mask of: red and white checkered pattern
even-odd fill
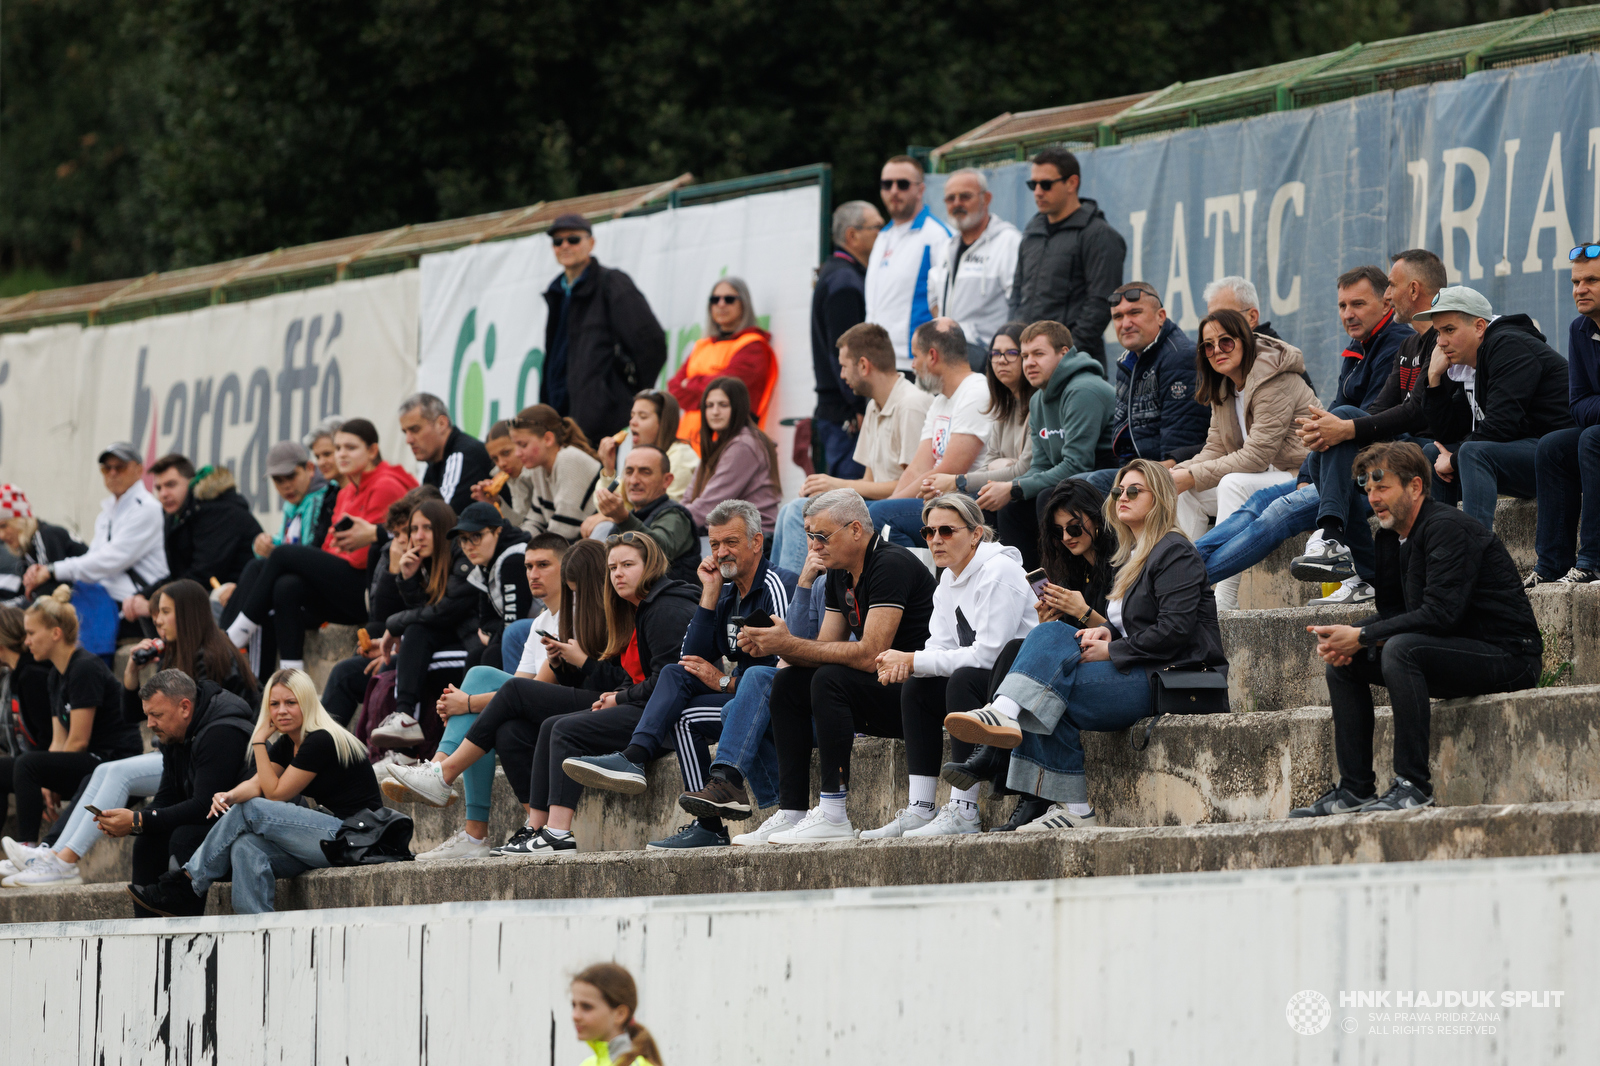
[[[11,484],[0,484],[0,520],[32,517],[32,512],[26,497],[20,489]]]

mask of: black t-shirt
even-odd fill
[[[269,759],[281,768],[296,767],[317,775],[302,793],[341,819],[364,810],[374,810],[384,805],[371,764],[363,757],[348,765],[342,765],[331,734],[320,729],[306,735],[297,753],[289,737],[283,735],[269,750]]]
[[[87,751],[102,758],[121,757],[141,752],[143,746],[136,726],[126,723],[122,716],[121,688],[103,659],[80,646],[73,652],[64,673],[51,666],[48,687],[51,711],[63,727],[70,731],[72,709],[95,708],[95,713]]]
[[[868,612],[875,606],[897,607],[904,610],[890,647],[894,650],[912,652],[922,650],[927,645],[936,582],[926,566],[912,552],[874,536],[869,544],[860,578],[853,591],[858,610],[853,612],[848,605],[845,594],[850,582],[848,570],[829,570],[825,597],[827,610],[840,611],[856,640],[861,640]]]

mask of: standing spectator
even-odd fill
[[[540,399],[563,417],[571,416],[589,440],[597,440],[626,422],[634,392],[655,382],[666,361],[666,341],[662,327],[630,277],[620,270],[604,267],[593,255],[595,242],[591,225],[582,215],[570,213],[558,217],[549,229],[555,257],[563,270],[544,293],[548,308],[545,345],[546,359],[541,376]]]
[[[538,404],[521,410],[512,421],[511,434],[523,465],[522,476],[531,486],[532,509],[523,524],[523,529],[534,536],[549,531],[571,540],[577,539],[584,519],[595,510],[594,494],[600,477],[600,464],[584,432],[572,418],[562,416],[550,405]]]
[[[170,578],[188,578],[209,589],[214,581],[224,584],[236,583],[245,566],[255,558],[255,545],[264,534],[247,501],[238,492],[232,471],[225,467],[206,467],[197,472],[185,456],[173,454],[162,457],[150,466],[157,498],[166,516],[164,542]]]
[[[1537,564],[1524,583],[1529,588],[1546,581],[1576,584],[1600,582],[1600,243],[1576,247],[1570,255],[1573,297],[1579,315],[1570,323],[1568,352],[1569,410],[1576,427],[1550,432],[1541,439],[1536,454],[1536,472],[1539,503],[1536,534]]]
[[[597,511],[613,521],[612,531],[618,533],[628,530],[647,532],[659,544],[669,561],[668,578],[693,583],[700,561],[699,542],[695,532],[695,521],[688,509],[670,498],[667,490],[675,477],[662,450],[652,445],[639,445],[629,452],[621,475],[626,494],[601,487],[596,490]]]
[[[846,331],[865,321],[865,276],[874,243],[884,224],[881,214],[866,201],[848,201],[834,210],[832,221],[833,254],[818,269],[811,308],[811,344],[817,400],[813,418],[813,432],[821,439],[826,469],[819,472],[844,480],[863,478],[861,463],[852,458],[861,415],[865,412],[865,399],[853,391],[838,367],[839,341]]]
[[[98,460],[102,477],[110,496],[102,502],[89,548],[85,554],[31,565],[24,575],[24,593],[30,595],[43,583],[52,579],[61,582],[81,581],[101,584],[111,599],[121,606],[123,623],[121,636],[147,635],[135,624],[138,618],[148,618],[149,606],[145,594],[168,575],[164,538],[164,521],[161,508],[142,484],[144,471],[138,451],[129,442],[115,442],[100,453]]]
[[[918,328],[934,317],[929,280],[933,270],[942,266],[951,232],[924,204],[925,183],[922,165],[910,155],[898,155],[885,162],[880,175],[881,197],[892,223],[876,237],[865,280],[866,321],[887,329],[901,370],[911,370],[912,336]]]
[[[19,608],[26,605],[27,598],[23,593],[24,576],[33,565],[40,565],[48,568],[53,561],[83,555],[88,549],[63,528],[40,520],[35,516],[25,495],[20,488],[10,484],[0,484],[0,543],[4,543],[16,561],[12,573],[0,572],[0,601]],[[59,582],[47,582],[33,591],[37,595],[48,595]]]
[[[929,282],[933,301],[932,314],[957,320],[969,342],[974,370],[984,370],[988,353],[984,343],[1008,321],[1008,307],[1015,276],[1021,235],[1014,225],[989,213],[993,197],[983,171],[967,167],[952,173],[945,183],[944,208],[959,232],[949,242],[943,262],[934,270]]]
[[[472,487],[493,474],[494,466],[484,445],[452,424],[448,410],[443,400],[429,393],[415,393],[401,402],[398,422],[415,460],[425,465],[421,482],[438,488],[442,497],[458,514],[472,502]]]
[[[723,377],[710,382],[703,394],[699,452],[703,458],[690,491],[684,495],[684,504],[694,518],[697,531],[705,529],[710,510],[725,499],[742,499],[754,504],[762,514],[763,533],[770,536],[782,498],[777,463],[776,444],[756,425],[746,387],[739,378]]]
[[[725,375],[743,380],[752,399],[752,415],[758,427],[764,427],[767,410],[776,385],[778,373],[777,358],[771,346],[771,335],[758,325],[748,286],[741,277],[722,277],[714,285],[709,298],[706,331],[668,382],[668,390],[683,412],[677,436],[695,446],[699,445],[700,409],[703,392],[710,382]]]
[[[1102,335],[1109,321],[1107,299],[1122,282],[1126,245],[1093,200],[1079,198],[1081,176],[1078,159],[1064,148],[1052,147],[1040,151],[1033,159],[1028,185],[1038,210],[1023,231],[1011,293],[1009,317],[1029,322],[1048,320],[1061,322],[1072,332],[1081,350],[1103,360],[1106,356]]]
[[[1529,499],[1537,486],[1535,460],[1540,437],[1573,426],[1568,399],[1568,368],[1565,360],[1545,343],[1545,338],[1526,314],[1494,316],[1488,299],[1469,287],[1455,286],[1442,290],[1431,308],[1412,317],[1430,322],[1437,333],[1436,348],[1428,370],[1425,410],[1438,440],[1424,449],[1435,464],[1431,494],[1449,505],[1459,501],[1465,511],[1491,530],[1499,493]]]

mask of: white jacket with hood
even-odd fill
[[[953,275],[950,268],[955,263],[962,236],[958,231],[949,241],[942,261],[934,265],[930,273],[928,291],[932,313],[955,319],[961,326],[968,342],[987,350],[994,335],[1009,319],[1008,309],[1022,235],[1012,223],[992,215],[985,231],[962,255]]]
[[[934,595],[929,640],[924,649],[914,653],[912,674],[920,677],[949,676],[962,667],[992,668],[1007,642],[1025,637],[1038,623],[1033,606],[1038,599],[1028,583],[1019,550],[996,542],[983,542],[959,578],[948,568],[942,575]],[[964,647],[957,616],[958,609],[968,628],[969,641]]]

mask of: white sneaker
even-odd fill
[[[1075,815],[1063,804],[1053,804],[1044,814],[1032,821],[1018,828],[1017,832],[1038,832],[1074,828],[1096,827],[1098,822],[1096,813],[1092,810],[1086,815]]]
[[[860,833],[861,839],[888,839],[906,836],[911,832],[927,826],[934,820],[936,812],[931,810],[924,814],[921,807],[909,807],[900,809],[891,821],[878,829],[866,830]]]
[[[736,846],[753,846],[770,844],[772,835],[791,829],[791,824],[780,810],[771,816],[763,824],[752,831],[734,836],[730,839],[730,844]]]
[[[971,743],[1010,750],[1020,746],[1022,734],[1018,720],[1001,711],[992,703],[973,711],[949,713],[944,720],[944,724],[951,737]]]
[[[855,840],[859,834],[848,821],[836,824],[828,820],[820,806],[811,810],[800,823],[784,831],[773,834],[768,842],[774,844],[799,844],[848,840]]]
[[[975,815],[969,818],[960,808],[960,801],[952,801],[941,808],[935,818],[921,827],[909,830],[902,835],[908,838],[916,838],[981,833],[981,820]]]
[[[21,871],[10,859],[0,859],[0,879],[15,875]]]
[[[1330,595],[1313,599],[1307,602],[1310,606],[1333,605],[1353,605],[1371,602],[1375,599],[1375,592],[1370,584],[1357,577],[1342,580],[1339,588]]]
[[[414,766],[420,765],[423,760],[418,759],[390,749],[377,762],[373,763],[374,774],[379,784],[388,779],[391,767],[395,765]]]
[[[389,776],[380,787],[385,797],[395,802],[422,802],[435,807],[448,807],[459,799],[459,794],[455,788],[444,783],[442,776],[442,763],[429,762],[418,766],[391,764]]]
[[[1320,546],[1326,538],[1326,531],[1322,528],[1318,526],[1311,534],[1307,540],[1303,554],[1315,554],[1319,552]]]
[[[377,747],[404,747],[420,743],[425,737],[417,720],[410,715],[397,711],[387,716],[371,733],[370,740]]]
[[[465,830],[461,830],[433,849],[415,856],[415,861],[429,861],[443,859],[475,859],[488,857],[491,849],[486,840],[476,842],[466,834]]]
[[[53,854],[52,849],[21,843],[9,836],[0,837],[0,849],[4,850],[6,857],[14,866],[13,873],[19,872],[27,867],[32,860],[46,854]]]
[[[83,883],[77,865],[65,863],[52,851],[46,850],[44,854],[36,858],[23,870],[0,881],[0,887],[13,888],[52,885],[74,885]]]

